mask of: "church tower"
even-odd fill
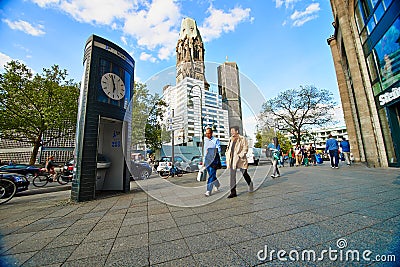
[[[203,81],[205,86],[205,89],[208,90],[209,86],[205,78],[204,53],[204,45],[199,31],[196,24],[195,20],[188,18],[184,18],[181,24],[181,28],[178,41],[176,48],[177,57],[176,66],[176,82],[177,84],[181,81],[186,77],[188,77]]]

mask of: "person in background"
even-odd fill
[[[56,181],[55,178],[55,166],[56,166],[54,162],[54,156],[49,156],[46,162],[45,167],[47,172],[52,176],[54,181]]]
[[[228,198],[233,198],[237,196],[236,187],[236,175],[237,169],[240,169],[244,178],[248,185],[248,191],[253,193],[253,183],[247,171],[248,166],[247,157],[248,146],[246,138],[240,135],[238,126],[234,126],[230,128],[231,137],[226,151],[226,159],[227,167],[230,171],[230,186],[231,192]]]
[[[325,152],[326,154],[328,150],[329,152],[331,164],[331,168],[335,168],[338,169],[339,159],[338,149],[339,149],[338,143],[336,139],[334,138],[333,138],[332,134],[329,134],[328,139],[326,142],[326,147]]]
[[[351,165],[350,154],[350,144],[348,140],[347,141],[345,137],[342,137],[342,141],[340,142],[340,146],[344,155],[347,165],[349,166]]]
[[[273,142],[268,145],[268,148],[271,152],[272,150],[272,157],[273,169],[273,173],[270,177],[275,178],[280,177],[280,173],[278,167],[279,156],[280,148],[279,142],[277,137],[273,137],[272,141]]]
[[[220,184],[216,176],[217,167],[215,164],[217,158],[221,153],[221,148],[219,139],[213,136],[213,131],[211,128],[207,128],[205,134],[206,136],[204,140],[204,159],[203,161],[209,176],[207,182],[207,189],[205,195],[207,197],[211,195],[212,190],[214,186],[217,192],[219,191]]]
[[[316,159],[315,157],[316,151],[315,147],[311,144],[309,146],[308,152],[309,150],[309,157],[310,165],[312,164],[314,167],[316,164]]]
[[[302,155],[300,146],[297,143],[296,146],[294,149],[296,161],[296,167],[300,165],[302,161]]]
[[[293,167],[294,166],[295,158],[295,153],[293,149],[294,148],[291,148],[288,154],[289,161],[290,167]]]

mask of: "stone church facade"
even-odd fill
[[[207,91],[209,86],[206,80],[205,75],[204,52],[205,54],[204,44],[203,42],[195,20],[190,18],[186,18],[182,20],[180,33],[176,48],[176,84],[179,84],[183,79],[187,77],[196,79],[204,82],[204,86]]]

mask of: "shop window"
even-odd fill
[[[388,10],[388,8],[392,2],[394,0],[383,0],[383,2],[386,10],[387,8]]]
[[[362,7],[359,1],[358,3],[355,10],[355,19],[357,26],[359,34],[360,33],[364,27],[364,21]]]
[[[375,96],[381,92],[381,87],[379,82],[375,82],[377,83],[373,84],[372,89],[373,87],[373,92]]]
[[[381,2],[378,7],[376,9],[374,13],[374,18],[375,16],[376,23],[378,23],[382,17],[385,11],[384,10],[383,5]]]
[[[376,63],[374,53],[370,53],[370,54],[367,59],[367,63],[370,76],[371,81],[373,82],[377,80],[378,79],[378,75]]]
[[[376,25],[373,15],[369,20],[368,24],[367,25],[367,29],[369,36],[375,27]]]
[[[400,79],[400,45],[398,41],[400,36],[400,17],[395,22],[388,30],[374,48],[374,50],[376,53],[380,77],[382,84],[382,88],[384,91]]]

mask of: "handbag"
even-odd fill
[[[215,155],[214,160],[211,165],[212,168],[216,169],[220,169],[222,168],[220,156],[218,152]]]

